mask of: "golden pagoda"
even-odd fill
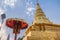
[[[23,40],[60,40],[60,25],[52,23],[49,19],[48,21],[48,19],[45,15],[40,6],[38,2],[36,2],[36,13],[34,19],[34,20],[31,26],[28,27],[25,33],[26,33],[25,38],[24,36]]]

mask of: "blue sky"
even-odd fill
[[[5,28],[2,30],[5,30],[5,34],[7,35],[10,34],[11,38],[14,38],[14,35],[12,29],[11,29],[5,26],[7,25],[5,25],[6,19],[10,18],[20,18],[24,19],[30,26],[32,23],[34,18],[36,7],[36,0],[0,0],[0,11],[1,9],[3,14],[3,11],[6,15],[6,18],[4,21],[3,27],[1,28]],[[51,21],[56,24],[60,24],[60,0],[38,0],[39,3],[41,7],[47,18]],[[22,37],[24,35],[25,31],[26,30],[21,30],[21,32],[18,37]],[[1,17],[0,19],[1,21]],[[0,12],[0,14],[1,14],[1,13]]]

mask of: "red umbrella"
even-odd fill
[[[13,29],[13,33],[15,34],[15,40],[16,40],[17,34],[20,33],[20,29],[25,29],[29,26],[28,25],[23,19],[14,18],[10,18],[6,20],[6,26]]]

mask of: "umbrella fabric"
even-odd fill
[[[14,18],[10,18],[6,20],[6,25],[11,28],[14,28],[16,24],[17,27],[18,25],[18,29],[23,29],[27,28],[28,24],[22,19]]]
[[[11,28],[15,27],[14,26],[13,21],[11,19],[7,19],[9,20],[6,20],[6,25]]]
[[[28,24],[24,22],[22,22],[21,25],[22,25],[21,29],[27,28]]]

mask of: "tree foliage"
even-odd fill
[[[19,36],[18,40],[23,40],[24,36],[21,38]]]

